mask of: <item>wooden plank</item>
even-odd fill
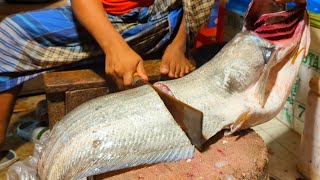
[[[44,85],[45,90],[47,94],[49,93],[62,92],[80,89],[94,88],[107,86],[107,84],[105,78],[101,74],[94,71],[90,69],[83,69],[81,70],[75,70],[67,71],[55,72],[47,73],[43,75]]]
[[[70,91],[67,91],[65,95],[66,109],[66,114],[68,113],[81,104],[85,102],[100,96],[108,94],[110,91],[108,87],[101,87],[97,88],[93,88]]]
[[[48,101],[48,112],[49,116],[50,126],[51,127],[58,121],[67,113],[82,103],[93,98],[112,92],[113,86],[110,82],[106,80],[104,72],[100,70],[96,71],[91,69],[82,69],[80,70],[74,70],[53,72],[47,73],[43,75],[44,86]],[[162,76],[160,72],[160,68],[161,60],[149,60],[144,62],[144,66],[147,74],[149,78],[149,82],[152,83],[161,80],[166,80],[167,76]],[[104,70],[104,66],[100,68]]]
[[[42,75],[38,76],[30,80],[26,81],[23,85],[23,87],[20,93],[19,92],[19,96],[24,96],[28,95],[44,93],[43,80]]]
[[[45,92],[48,93],[63,92],[73,90],[90,88],[107,87],[111,87],[111,84],[106,81],[105,73],[103,72],[104,66],[103,69],[95,70],[90,69],[74,70],[45,73],[43,76]],[[164,80],[168,77],[161,76],[160,69],[161,60],[149,60],[144,62],[144,66],[150,82],[160,81],[160,79]]]
[[[65,114],[65,94],[63,93],[49,93],[51,94],[46,94],[46,96],[48,107],[49,124],[49,128],[52,129],[52,128],[56,123],[62,119]]]

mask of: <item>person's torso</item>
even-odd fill
[[[129,12],[133,9],[139,7],[147,7],[153,4],[154,2],[154,0],[101,0],[105,9],[106,12],[110,14],[120,15],[125,14]]]

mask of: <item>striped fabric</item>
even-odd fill
[[[215,0],[182,0],[183,2],[183,10],[185,15],[186,27],[187,34],[189,47],[192,47],[193,41],[194,43],[195,38],[203,24],[205,24],[208,20],[211,11],[215,2]]]
[[[102,51],[96,42],[82,26],[78,24],[73,14],[70,6],[66,6],[58,8],[38,10],[14,15],[3,20],[0,24],[0,92],[10,89],[26,81],[46,72],[54,70],[58,67],[90,58],[103,55]],[[125,15],[117,16],[107,15],[114,26],[122,35],[131,47],[141,54],[145,54],[153,52],[159,49],[169,40],[173,37],[173,32],[178,26],[178,22],[182,15],[182,5],[180,0],[156,0],[152,6],[143,8],[138,8]],[[195,20],[195,18],[188,18],[188,16],[196,16],[190,12],[190,8],[194,6],[193,2],[198,3],[200,8],[194,12],[201,11],[200,18],[206,20],[204,17],[207,11],[210,13],[211,6],[207,2],[205,10],[201,0],[191,0],[186,8],[186,0],[183,0],[183,10],[187,10],[187,30],[191,30],[189,34],[195,35],[200,28],[199,22],[204,22],[197,19],[198,22],[188,22],[189,19]]]

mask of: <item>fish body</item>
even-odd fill
[[[223,128],[231,124],[242,114],[249,110],[253,105],[258,106],[258,102],[251,99],[251,94],[246,90],[252,89],[262,74],[265,66],[269,61],[272,55],[275,51],[275,48],[271,42],[257,36],[257,34],[246,31],[239,33],[210,61],[196,70],[196,72],[192,73],[185,77],[170,81],[155,82],[155,86],[161,87],[165,85],[177,99],[198,109],[204,113],[203,126],[203,134],[206,140],[214,135]]]
[[[187,76],[175,80],[159,82],[154,85],[183,102],[203,112],[203,130],[204,142],[222,129],[229,129],[229,134],[241,129],[247,128],[270,120],[281,110],[293,86],[301,61],[306,54],[310,43],[308,14],[305,9],[305,5],[289,11],[282,11],[278,12],[281,7],[274,8],[273,0],[253,0],[247,13],[244,30],[237,35],[213,58],[207,63]],[[177,124],[166,107],[152,87],[147,85],[136,88],[100,97],[85,103],[75,109],[63,118],[52,130],[40,157],[38,165],[38,174],[41,179],[51,180],[68,179],[78,179],[96,174],[146,164],[179,160],[193,157],[194,148],[185,134]],[[265,3],[262,10],[258,3]]]
[[[175,122],[173,118],[157,94],[152,87],[146,85],[138,88],[109,95],[90,101],[78,107],[67,115],[53,128],[38,164],[38,174],[41,179],[52,180],[78,179],[96,174],[100,174],[104,172],[131,167],[143,164],[150,164],[160,162],[192,158],[194,153],[194,148],[185,134]]]
[[[241,129],[245,129],[265,122],[275,117],[283,107],[295,82],[300,65],[308,50],[310,42],[309,21],[308,13],[304,7],[296,7],[290,10],[277,12],[284,7],[281,3],[279,6],[272,1],[253,0],[251,4],[246,16],[244,30],[236,35],[218,54],[207,63],[189,75],[182,78],[170,81],[157,82],[155,85],[161,88],[165,87],[166,91],[174,96],[181,101],[186,103],[203,112],[204,116],[203,123],[203,129],[204,141],[210,138],[222,129],[230,129],[227,134],[231,134]],[[264,4],[265,9],[261,10],[261,3]]]

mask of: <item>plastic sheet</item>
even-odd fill
[[[318,0],[307,0],[307,9],[312,12],[316,13],[320,13],[320,1]]]
[[[37,166],[39,158],[39,153],[40,155],[44,148],[44,144],[46,143],[49,133],[45,133],[41,138],[40,141],[36,142],[35,145],[34,152],[32,156],[30,156],[24,160],[23,161],[19,161],[10,166],[7,172],[7,180],[38,180],[37,173]]]
[[[307,0],[307,10],[310,12],[316,13],[320,13],[320,1],[318,0]],[[295,6],[295,3],[291,3],[293,2],[289,3],[288,2],[288,7],[292,7]]]
[[[316,28],[320,29],[320,14],[318,13],[309,13],[310,17],[310,22],[311,26],[315,27]]]
[[[239,15],[244,16],[246,11],[247,11],[248,7],[249,3],[250,5],[251,0],[229,0],[229,2],[228,2],[226,7],[227,11],[230,11],[234,12]]]
[[[21,179],[26,180],[37,180],[37,169],[36,167],[38,159],[36,157],[30,156],[30,157],[22,161],[19,161],[12,165],[9,169],[7,173],[7,180],[17,180]]]

